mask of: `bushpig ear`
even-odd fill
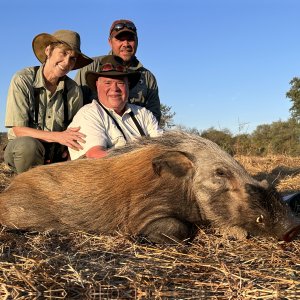
[[[185,152],[177,151],[168,151],[157,157],[152,160],[152,162],[153,168],[155,173],[160,176],[163,171],[173,174],[176,177],[186,177],[184,176],[190,177],[193,175],[194,171],[194,165],[192,160],[193,158],[191,155]]]

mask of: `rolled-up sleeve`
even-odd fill
[[[107,137],[103,123],[98,114],[96,110],[88,110],[84,105],[78,112],[71,123],[68,127],[80,127],[80,132],[86,135],[85,139],[85,143],[81,143],[83,149],[78,151],[69,148],[70,157],[73,160],[85,155],[88,150],[95,146],[100,146],[106,149],[107,147]]]
[[[147,110],[148,109],[143,109],[144,116],[145,124],[147,132],[150,137],[155,137],[159,136],[163,134],[163,131],[159,126],[158,122],[156,118],[151,111]]]

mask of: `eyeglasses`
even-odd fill
[[[110,63],[106,63],[102,65],[100,69],[105,72],[106,71],[114,71],[123,72],[127,72],[127,68],[125,66],[119,65],[114,66],[114,65]]]
[[[117,25],[116,23],[112,29],[111,28],[110,34],[111,34],[113,30],[114,32],[114,30],[118,32],[119,31],[123,29],[124,27],[128,28],[128,29],[133,31],[136,32],[136,28],[134,24],[132,23],[117,23]]]

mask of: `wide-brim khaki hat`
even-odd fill
[[[140,72],[131,70],[126,66],[124,62],[120,57],[113,55],[107,55],[102,58],[100,67],[98,72],[91,71],[87,71],[85,75],[86,81],[88,86],[93,90],[97,90],[96,86],[96,82],[99,77],[107,77],[112,78],[127,77],[129,82],[129,89],[133,88],[138,82],[140,78],[141,74]]]
[[[80,47],[80,37],[78,33],[73,31],[67,30],[58,30],[52,34],[44,33],[39,34],[33,39],[32,43],[33,51],[37,58],[41,63],[45,62],[47,58],[45,52],[46,47],[52,43],[57,42],[65,43],[74,51],[78,54],[76,62],[72,70],[76,70],[89,64],[94,60],[92,59],[81,52]]]

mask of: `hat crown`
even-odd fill
[[[121,57],[113,55],[108,55],[104,57],[103,58],[101,62],[100,71],[101,72],[107,72],[106,67],[108,64],[111,65],[114,70],[116,70],[121,73],[123,72],[127,74],[128,69],[125,65],[125,63],[123,59]],[[110,69],[109,71],[111,71]]]
[[[127,32],[131,33],[136,36],[137,36],[137,30],[135,25],[133,21],[124,19],[120,19],[113,22],[110,28],[109,35],[110,37],[114,37],[123,32]],[[117,30],[116,25],[123,25],[122,29],[118,29]]]
[[[80,35],[76,32],[69,30],[59,30],[51,34],[45,33],[41,33],[36,36],[35,37],[32,42],[33,51],[36,56],[41,63],[45,63],[47,57],[45,53],[45,50],[47,46],[53,43],[63,43],[67,45],[78,54],[77,60],[73,68],[73,70],[77,69],[89,64],[93,61],[92,59],[81,52],[80,47]]]
[[[56,39],[60,41],[69,45],[73,50],[77,52],[81,52],[80,48],[81,40],[80,42],[80,37],[78,33],[70,30],[59,30],[55,32],[54,31],[53,35]]]
[[[96,82],[99,77],[105,77],[112,78],[127,77],[129,82],[129,87],[131,88],[136,85],[140,78],[141,74],[140,72],[132,70],[126,66],[124,61],[120,57],[113,55],[106,55],[101,60],[101,64],[98,72],[92,71],[87,71],[85,75],[86,80],[87,84],[91,89],[96,90]]]

